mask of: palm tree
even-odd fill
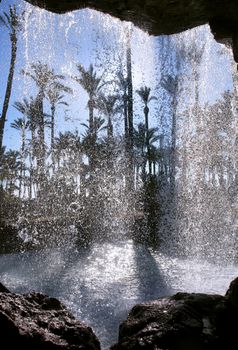
[[[23,178],[25,181],[25,167],[26,149],[26,132],[29,125],[28,121],[24,118],[17,118],[12,124],[11,122],[11,127],[19,131],[21,135],[21,145],[20,158],[21,158],[20,162],[21,162],[20,168],[20,172],[19,191],[19,198],[21,197],[21,193]]]
[[[133,149],[133,133],[134,129],[133,122],[133,91],[132,70],[132,62],[131,41],[131,36],[132,34],[130,29],[127,30],[126,39],[126,56],[127,76],[127,81],[128,101],[128,127],[129,147],[132,151]]]
[[[113,125],[112,121],[115,115],[120,111],[121,111],[121,106],[116,104],[119,98],[119,95],[110,95],[106,96],[102,94],[100,94],[98,100],[98,108],[108,120],[107,127],[107,132],[108,142],[112,141],[113,137]]]
[[[172,117],[171,138],[171,164],[170,171],[171,187],[172,191],[174,191],[175,185],[175,181],[176,153],[176,149],[177,127],[177,123],[176,116],[178,100],[178,91],[179,77],[177,76],[174,77],[170,75],[168,75],[161,78],[161,85],[170,95],[172,99]]]
[[[191,65],[192,69],[194,86],[194,96],[195,94],[194,103],[194,109],[195,115],[198,119],[199,121],[200,117],[198,112],[199,100],[199,80],[200,76],[199,69],[201,65],[203,59],[204,51],[205,53],[206,42],[201,44],[200,46],[200,42],[195,41],[191,43],[190,44],[188,48],[188,49],[184,47],[181,48],[180,52],[182,61],[184,61],[190,65]]]
[[[201,64],[202,61],[206,43],[203,43],[201,47],[198,47],[197,43],[195,41],[190,47],[190,49],[188,53],[187,54],[187,58],[192,64],[192,68],[194,77],[195,87],[195,107],[196,111],[195,111],[197,114],[197,110],[199,103],[199,68]]]
[[[151,89],[146,86],[142,87],[136,91],[144,104],[144,108],[145,124],[146,132],[148,135],[149,127],[149,120],[148,122],[149,109],[148,105],[152,100],[156,100],[156,97],[154,96],[150,96]],[[151,176],[152,172],[152,166],[151,166],[149,140],[148,136],[146,136],[147,144],[148,159],[149,165],[149,173]]]
[[[94,131],[94,109],[97,108],[97,100],[98,94],[102,88],[106,83],[102,81],[102,76],[98,77],[96,72],[95,72],[92,64],[90,64],[89,68],[87,71],[82,65],[78,64],[77,68],[79,72],[79,76],[76,76],[72,78],[76,81],[77,81],[88,94],[89,98],[88,102],[89,114],[89,130],[92,134]]]
[[[61,161],[65,159],[66,155],[65,154],[65,149],[66,151],[69,144],[69,139],[67,133],[64,133],[60,132],[58,136],[55,140],[55,155],[57,162],[57,169],[59,170],[61,165]]]
[[[134,129],[134,145],[138,170],[137,169],[137,173],[139,169],[141,166],[142,172],[142,179],[144,183],[146,179],[146,165],[147,161],[151,163],[154,162],[154,145],[160,138],[160,137],[157,133],[157,128],[151,128],[147,130],[144,123],[141,123],[138,125],[138,129]],[[148,144],[149,146],[149,150],[153,150],[153,152],[148,152]],[[152,175],[152,172],[149,172],[149,175]]]
[[[47,97],[50,103],[51,107],[51,145],[52,163],[53,171],[55,168],[54,145],[55,135],[55,114],[56,108],[59,104],[60,105],[68,106],[68,102],[64,101],[64,96],[62,92],[68,93],[72,93],[72,89],[69,88],[60,83],[53,83],[52,85],[51,83],[47,92]]]
[[[160,154],[159,149],[154,145],[160,140],[160,136],[157,133],[157,128],[150,128],[147,133],[147,137],[148,139],[146,143],[150,146],[149,147],[150,152],[148,154],[147,152],[147,157],[150,164],[153,164],[153,172],[155,176],[155,167],[156,163],[160,160]],[[150,175],[152,174],[151,172]]]
[[[54,70],[49,68],[47,64],[39,62],[35,64],[31,64],[31,71],[22,70],[23,74],[31,78],[35,83],[38,89],[37,96],[35,100],[36,106],[35,106],[38,111],[38,116],[39,120],[38,127],[37,132],[38,130],[38,137],[39,145],[38,143],[39,153],[39,168],[38,166],[39,174],[39,184],[43,186],[45,177],[45,158],[46,154],[45,145],[45,118],[46,114],[44,113],[43,104],[44,100],[47,96],[47,92],[48,92],[52,89],[57,86],[57,89],[62,91],[63,87],[60,81],[64,80],[64,76],[62,75],[55,74]]]
[[[127,32],[126,52],[126,56],[127,76],[127,94],[128,98],[127,103],[128,128],[128,138],[126,142],[127,151],[129,160],[129,169],[127,184],[129,192],[133,191],[134,189],[134,185],[133,174],[134,176],[133,167],[134,169],[133,160],[133,146],[134,142],[133,137],[134,139],[133,131],[134,133],[133,111],[133,92],[132,69],[132,63],[131,40],[131,31],[129,28]]]
[[[31,96],[30,95],[30,99],[24,98],[22,102],[18,101],[14,102],[13,107],[15,108],[22,114],[27,118],[28,127],[31,132],[32,136],[31,137],[32,141],[35,141],[36,137],[36,132],[37,128],[39,125],[39,119],[38,117],[39,111],[37,107],[37,103],[36,99]]]
[[[96,159],[98,155],[97,143],[98,139],[99,133],[103,131],[105,128],[103,125],[105,121],[103,118],[98,117],[94,117],[94,121],[93,128],[94,132],[92,133],[89,126],[86,124],[82,123],[81,125],[85,127],[86,129],[85,133],[82,136],[82,143],[83,149],[85,153],[88,157],[90,162],[93,158],[93,167],[97,166],[96,165]],[[92,164],[90,164],[90,169],[93,170],[92,168]]]
[[[127,79],[124,75],[122,71],[122,69],[121,69],[117,72],[116,77],[116,83],[119,88],[119,92],[120,90],[122,93],[122,102],[123,100],[122,106],[124,117],[124,128],[125,140],[129,139],[128,138],[128,95],[127,91],[128,83]]]
[[[77,194],[82,193],[84,189],[84,175],[83,152],[83,148],[80,137],[77,132],[70,132],[68,131],[63,133],[61,131],[58,136],[55,140],[55,155],[57,167],[56,175],[55,180],[58,181],[57,178],[61,177],[60,175],[64,174],[64,176],[70,180],[76,190]]]
[[[161,156],[160,149],[154,145],[152,144],[150,148],[150,152],[151,162],[153,166],[153,175],[156,175],[156,164],[158,164],[161,160]],[[156,141],[157,141],[160,139],[159,135],[157,139]],[[152,142],[156,142],[154,141],[152,141]]]
[[[74,167],[74,162],[75,160],[71,158],[76,158],[76,153],[80,153],[81,147],[81,142],[77,132],[75,133],[69,132],[71,131],[67,131],[63,133],[61,131],[58,136],[57,138],[56,136],[55,142],[56,156],[58,165],[58,169],[60,168],[61,164],[68,167],[68,163],[73,163],[69,165]]]
[[[8,29],[11,43],[11,60],[6,89],[2,110],[0,121],[0,149],[2,148],[4,131],[7,115],[12,88],[14,74],[16,59],[17,52],[18,34],[22,29],[22,25],[24,18],[24,12],[18,13],[15,5],[13,6],[9,6],[9,14],[5,12],[0,17],[0,24],[4,25]]]
[[[40,174],[42,165],[41,156],[41,141],[39,138],[39,133],[38,131],[41,126],[41,118],[39,118],[40,113],[39,106],[37,98],[30,97],[29,99],[25,98],[21,101],[16,101],[13,105],[20,113],[27,118],[28,127],[31,133],[31,139],[29,143],[29,149],[28,147],[29,155],[30,167],[29,169],[30,177],[29,181],[30,197],[31,198],[34,179],[36,178],[33,164],[35,159],[37,164],[37,173]],[[43,119],[44,125],[46,124],[45,118]]]
[[[6,147],[4,145],[0,150],[0,187],[3,188],[3,183],[5,178],[5,174],[4,170],[5,170],[4,166],[5,160]]]
[[[146,130],[145,125],[144,123],[140,123],[137,128],[137,129],[134,130],[134,154],[136,169],[136,181],[137,185],[138,183],[140,168],[142,169],[142,173],[141,178],[142,176],[142,181],[145,182],[146,178],[146,160],[147,162],[146,155],[146,145],[145,141],[146,137]]]
[[[3,173],[5,177],[5,188],[12,196],[16,190],[20,188],[17,186],[18,174],[21,164],[19,160],[19,156],[20,156],[18,151],[10,150],[5,153],[3,167]]]

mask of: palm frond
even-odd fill
[[[3,16],[0,16],[0,25],[1,25],[5,26],[9,31],[10,29],[10,27],[8,23]]]

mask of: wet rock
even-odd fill
[[[233,280],[230,284],[229,288],[226,293],[226,297],[229,302],[230,302],[232,306],[238,310],[238,276],[237,278]]]
[[[137,305],[132,309],[128,316],[127,320],[122,323],[120,327],[118,344],[114,345],[110,350],[125,350],[156,349],[179,350],[204,350],[227,349],[232,350],[237,348],[236,342],[238,318],[237,300],[238,278],[231,283],[226,296],[191,293],[178,293],[171,297],[163,298],[158,300]]]
[[[10,292],[1,282],[0,285],[0,293],[10,293]]]
[[[70,350],[100,350],[100,345],[91,328],[76,320],[70,312],[66,309],[64,305],[54,298],[50,298],[45,295],[38,293],[34,293],[23,295],[15,294],[4,291],[4,286],[0,285],[0,318],[1,340],[1,349],[4,350],[18,348],[26,350],[61,350],[65,349]]]
[[[236,60],[238,61],[238,6],[237,0],[174,0],[147,0],[143,1],[127,0],[73,0],[69,1],[49,0],[26,0],[29,2],[57,13],[61,13],[87,7],[109,14],[120,19],[133,22],[136,25],[154,35],[177,33],[205,23],[210,23],[211,27],[216,39],[220,41],[224,39],[230,39],[233,43],[234,55]]]

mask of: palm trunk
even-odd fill
[[[33,127],[31,130],[31,149],[29,153],[30,168],[29,170],[30,174],[29,189],[29,194],[31,200],[32,198],[34,186],[34,168],[35,150],[36,138],[35,134],[35,130]]]
[[[21,194],[22,180],[22,169],[20,173],[19,187],[18,198],[21,198]]]
[[[53,172],[55,172],[55,160],[54,147],[55,131],[55,106],[53,103],[51,106],[51,150],[52,164]]]
[[[127,142],[128,136],[128,104],[127,106],[128,97],[126,91],[124,91],[123,99],[123,103],[124,117],[124,127],[125,139]]]
[[[21,198],[21,192],[23,181],[24,164],[24,160],[25,144],[25,132],[26,131],[22,130],[22,134],[21,137],[22,141],[20,142],[22,142],[21,147],[21,156],[20,173],[19,190],[19,198]]]
[[[26,189],[26,168],[25,164],[26,152],[26,131],[24,126],[24,128],[22,138],[22,161],[23,167],[22,171],[23,187],[23,196],[25,195]]]
[[[32,199],[32,195],[33,181],[33,167],[32,160],[30,160],[30,171],[29,186],[29,198]]]
[[[176,110],[177,104],[176,99],[177,95],[176,93],[173,99],[173,108],[172,123],[171,140],[172,138],[171,144],[172,142],[171,149],[171,165],[170,176],[171,186],[172,192],[174,192],[175,188],[176,164],[176,133],[177,129],[176,122]]]
[[[95,133],[94,132],[94,106],[93,99],[91,96],[88,103],[89,113],[89,129],[91,134]]]
[[[94,135],[96,132],[94,124],[94,104],[92,96],[91,96],[88,103],[89,113],[89,131],[92,138],[92,140],[94,139]],[[92,153],[89,157],[89,167],[91,172],[91,176],[93,176],[93,171],[95,163],[95,159],[94,152],[92,152]],[[91,148],[95,147],[94,146],[92,143]],[[95,141],[91,141],[93,142]]]
[[[147,105],[146,105],[144,109],[145,120],[146,134],[146,141],[147,153],[149,168],[149,176],[151,176],[152,172],[151,155],[149,139],[149,124],[148,119],[149,109]]]
[[[126,143],[127,145],[128,160],[129,164],[128,169],[128,188],[129,192],[133,191],[134,189],[134,182],[133,151],[134,139],[133,141],[134,136],[133,119],[133,93],[132,72],[131,51],[131,34],[129,33],[128,32],[127,49],[126,55],[127,59],[127,72],[128,94],[127,108],[128,118],[128,139]]]
[[[44,92],[40,91],[37,98],[38,107],[39,115],[38,136],[38,149],[37,162],[38,180],[38,184],[37,184],[39,189],[42,190],[44,186],[45,174],[45,138],[44,131],[45,133],[44,126],[44,119],[43,104],[43,100]]]
[[[107,130],[108,136],[108,141],[111,142],[113,138],[113,127],[111,118],[109,115],[108,122]]]
[[[0,121],[0,150],[2,150],[3,142],[4,131],[7,115],[12,88],[14,74],[16,58],[17,50],[17,38],[15,30],[11,35],[11,59],[9,73],[8,77],[7,84],[3,106]]]

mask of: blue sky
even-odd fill
[[[87,95],[71,77],[77,74],[76,66],[77,62],[87,67],[92,62],[100,73],[105,72],[105,78],[109,80],[112,76],[110,70],[114,71],[124,58],[118,54],[125,43],[125,24],[109,16],[100,14],[96,11],[86,10],[77,11],[63,15],[56,15],[43,10],[34,8],[23,1],[3,0],[0,5],[1,13],[8,10],[9,5],[16,3],[19,8],[26,9],[27,20],[24,27],[24,31],[20,35],[15,77],[5,133],[4,142],[8,148],[19,148],[19,138],[17,132],[10,127],[10,123],[15,119],[21,116],[11,105],[16,101],[20,101],[25,97],[36,94],[35,87],[29,79],[19,74],[22,68],[28,71],[31,63],[39,61],[46,63],[58,73],[66,76],[68,85],[73,88],[74,92],[73,96],[66,98],[71,106],[66,110],[59,110],[57,116],[57,131],[81,129],[80,124],[87,120]],[[201,87],[200,91],[201,101],[205,102],[207,99],[216,100],[225,89],[230,88],[232,84],[230,71],[231,61],[229,53],[218,54],[224,48],[214,41],[207,25],[205,28],[198,28],[176,36],[177,46],[185,42],[188,47],[192,39],[198,42],[202,40],[206,41],[206,47],[203,64],[200,72],[201,82]],[[156,94],[155,89],[159,79],[160,38],[149,37],[146,33],[134,28],[133,30],[132,51],[134,90],[139,89],[143,84],[152,87],[152,94]],[[8,34],[4,27],[0,27],[0,40],[1,44],[0,59],[1,82],[0,87],[0,104],[3,101],[10,60],[10,48]],[[136,105],[135,115],[141,115],[141,103],[135,93]],[[174,57],[171,52],[167,68],[172,72],[174,68]],[[155,127],[158,123],[158,115],[151,122]],[[183,97],[185,102],[193,97],[191,92],[189,96]],[[153,114],[157,107],[154,101],[151,107]],[[190,74],[186,66],[184,74]],[[134,119],[139,122],[139,116]]]

